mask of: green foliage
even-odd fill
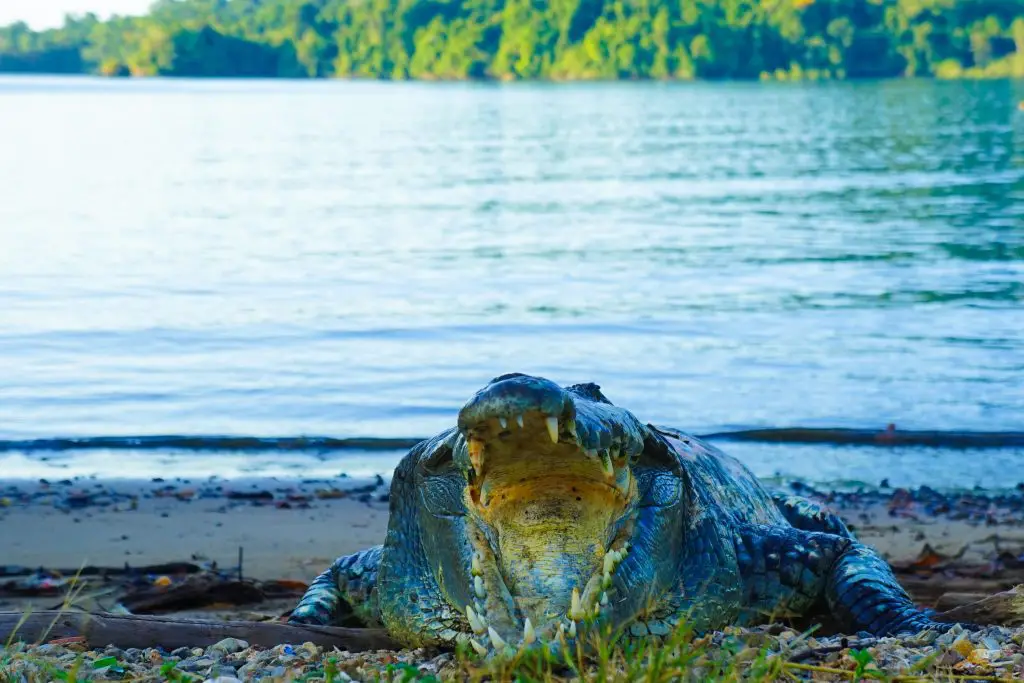
[[[102,23],[93,15],[69,16],[62,28],[35,32],[20,22],[0,29],[0,71],[39,72],[90,72],[108,75],[415,78],[422,79],[779,79],[864,78],[932,76],[942,78],[1024,77],[1024,0],[632,0],[158,0],[145,17],[116,17]]]

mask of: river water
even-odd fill
[[[498,85],[5,77],[0,89],[0,439],[162,434],[425,436],[451,425],[460,405],[491,377],[511,370],[539,374],[561,382],[596,381],[611,399],[647,419],[698,433],[769,425],[1024,431],[1024,110],[1024,83],[644,84]],[[977,483],[1005,483],[1007,466],[1024,471],[1024,452],[858,451],[742,445],[762,473],[873,481],[898,471],[910,482],[962,477],[966,458]],[[156,457],[140,452],[92,452],[55,458],[78,472],[150,472]],[[0,454],[0,471],[34,477],[55,461],[37,453]],[[214,473],[232,458],[195,454],[171,460]],[[365,470],[391,467],[391,456],[366,454]]]

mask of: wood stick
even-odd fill
[[[51,611],[29,613],[22,624],[23,612],[0,612],[0,644],[6,643],[14,632],[14,639],[31,643],[69,637],[84,637],[88,648],[100,648],[113,645],[122,649],[156,647],[172,650],[181,647],[206,647],[228,637],[247,641],[251,645],[270,647],[285,643],[296,644],[311,642],[317,645],[355,652],[384,649],[402,649],[384,630],[374,629],[296,625],[276,622],[186,620],[157,616],[125,615]]]
[[[244,640],[251,645],[270,647],[284,643],[296,644],[306,642],[352,652],[401,649],[401,645],[390,638],[384,630],[356,628],[295,625],[275,622],[185,620],[158,616],[99,614],[74,612],[44,611],[25,615],[18,612],[0,612],[0,642],[6,642],[14,634],[14,639],[29,642],[38,642],[58,638],[83,637],[88,648],[99,648],[113,645],[123,649],[162,646],[166,651],[182,647],[206,647],[228,637]],[[1014,626],[1024,625],[1024,583],[1012,589],[936,614],[938,620]]]
[[[960,621],[978,624],[989,624],[1005,626],[1017,626],[1024,625],[1024,583],[1009,590],[948,610],[937,615],[940,620],[947,621]]]

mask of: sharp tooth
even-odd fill
[[[484,646],[479,643],[474,639],[469,639],[469,643],[478,654],[482,656],[487,656],[487,650]]]
[[[517,423],[520,429],[524,428],[524,418],[522,414],[517,414],[515,417]]]
[[[585,613],[582,607],[579,592],[577,588],[574,588],[572,593],[571,606],[569,612],[569,618],[573,620],[579,620],[585,618]]]
[[[602,466],[606,475],[606,476],[610,477],[614,476],[614,469],[611,457],[607,451],[601,451]]]
[[[482,579],[479,575],[474,577],[474,590],[475,594],[478,598],[482,600],[486,597],[486,593]]]
[[[566,634],[565,633],[565,624],[560,622],[558,625],[558,629],[560,638],[564,639]]]
[[[524,643],[528,644],[532,644],[536,640],[536,636],[534,628],[528,616],[525,621],[524,628],[523,639]]]
[[[621,553],[628,553],[630,548],[630,544],[628,541],[624,541],[621,549]]]
[[[476,613],[470,605],[466,605],[467,618],[474,633],[478,635],[483,634],[487,629],[486,621]]]
[[[610,551],[604,556],[603,565],[603,572],[606,576],[611,574],[612,571],[614,571],[616,562],[615,555],[615,551]]]
[[[559,431],[558,418],[556,417],[550,416],[546,418],[546,421],[547,430],[551,439],[554,443],[558,443],[558,435]]]
[[[484,442],[474,439],[470,439],[468,442],[468,449],[472,466],[476,470],[480,470],[480,464],[483,458],[484,446]]]
[[[508,423],[507,418],[503,416],[499,416],[498,421],[502,429],[507,429],[508,425]]]
[[[479,553],[475,553],[472,559],[471,572],[472,576],[482,576],[482,564],[481,557]]]
[[[602,587],[606,589],[611,587],[612,583],[612,578],[610,572],[604,571],[602,579]]]
[[[568,628],[568,636],[571,638],[576,638],[577,634],[577,629],[575,620],[573,621]]]
[[[486,507],[488,499],[488,492],[486,487],[481,487],[479,499],[480,501],[480,505]]]
[[[505,642],[493,627],[488,627],[488,635],[492,644],[496,649],[500,650],[504,650],[507,646],[506,642]]]
[[[602,591],[600,598],[600,605],[603,606],[607,606],[608,604],[608,596],[607,592]]]

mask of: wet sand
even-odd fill
[[[340,477],[320,480],[223,480],[10,482],[0,484],[0,565],[67,570],[86,565],[113,567],[138,566],[170,562],[215,562],[222,571],[237,567],[240,547],[243,551],[242,571],[246,579],[310,581],[337,556],[383,542],[388,518],[387,481],[359,481]],[[974,567],[974,575],[989,565],[995,570],[1016,562],[1024,566],[1024,491],[993,497],[980,492],[964,495],[943,495],[924,489],[913,492],[886,490],[854,494],[839,494],[798,487],[796,492],[826,502],[839,512],[862,541],[877,548],[890,562],[913,570],[914,561],[928,555],[921,569],[934,569],[937,557],[956,556],[958,565]]]
[[[388,516],[385,486],[339,478],[309,482],[270,480],[235,482],[74,482],[70,484],[0,483],[0,565],[67,569],[87,565],[118,567],[126,563],[136,566],[182,561],[215,562],[221,570],[237,566],[241,547],[244,577],[309,581],[339,555],[383,542]]]

